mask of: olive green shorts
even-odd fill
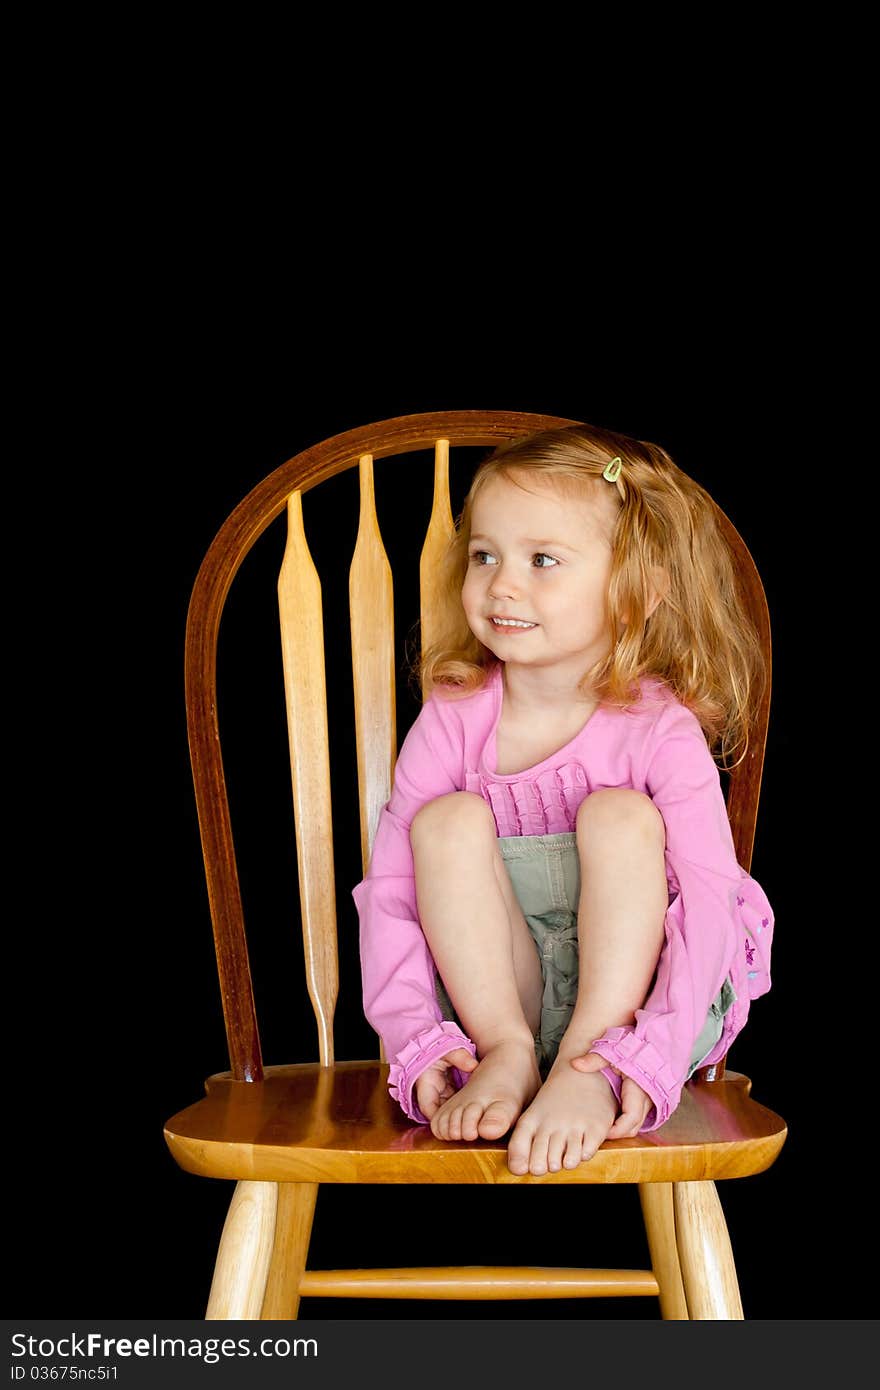
[[[534,1039],[541,1076],[545,1076],[555,1059],[576,1001],[578,984],[577,910],[580,884],[580,867],[574,831],[542,836],[499,837],[497,843],[517,899],[534,940],[541,965],[544,986],[540,1024]],[[688,1078],[721,1037],[724,1015],[736,997],[728,978],[710,1007],[706,1021],[693,1047]],[[441,979],[437,976],[437,991],[443,1017],[460,1023]]]

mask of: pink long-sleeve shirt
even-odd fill
[[[400,749],[390,799],[381,812],[368,873],[352,892],[359,914],[364,1010],[381,1039],[390,1065],[389,1089],[410,1119],[427,1124],[413,1093],[414,1082],[433,1062],[458,1046],[476,1055],[475,1045],[454,1022],[444,1020],[436,995],[434,963],[417,914],[410,825],[418,809],[439,796],[464,789],[481,795],[492,809],[498,836],[553,834],[574,829],[578,807],[588,794],[602,788],[633,788],[650,796],[665,821],[669,898],[663,946],[653,987],[632,1025],[610,1028],[591,1048],[609,1062],[604,1071],[619,1100],[622,1074],[633,1078],[654,1102],[641,1131],[660,1127],[678,1105],[695,1041],[725,978],[729,975],[737,998],[725,1015],[722,1035],[701,1065],[721,1059],[746,1022],[750,1001],[770,989],[770,951],[775,918],[763,889],[737,863],[718,770],[696,717],[658,680],[643,678],[640,702],[625,710],[600,705],[571,741],[532,768],[505,776],[496,772],[496,735],[504,697],[501,663],[493,666],[482,689],[468,696],[451,698],[437,688],[423,706]],[[466,1084],[466,1076],[456,1071],[457,1084]]]

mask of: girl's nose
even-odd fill
[[[501,564],[495,567],[489,589],[489,596],[496,599],[517,597],[519,591],[517,583],[512,573],[509,565]]]

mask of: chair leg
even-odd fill
[[[243,1180],[236,1184],[221,1237],[206,1314],[206,1320],[254,1320],[260,1318],[275,1238],[278,1184]]]
[[[659,1285],[659,1303],[663,1320],[689,1320],[676,1241],[672,1183],[645,1183],[639,1185],[639,1194],[653,1271]]]
[[[299,1285],[306,1264],[319,1183],[280,1183],[278,1187],[278,1200],[274,1242],[264,1298],[260,1315],[263,1320],[270,1319],[287,1320],[297,1318],[300,1300]]]
[[[726,1223],[714,1182],[707,1181],[673,1183],[673,1199],[677,1245],[689,1315],[692,1320],[743,1320],[743,1313],[733,1255]]]

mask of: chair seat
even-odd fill
[[[388,1064],[375,1061],[344,1061],[328,1067],[310,1063],[266,1067],[262,1082],[235,1081],[229,1071],[207,1078],[205,1098],[174,1115],[165,1125],[165,1139],[175,1160],[185,1171],[216,1178],[273,1182],[408,1183],[636,1183],[701,1181],[747,1176],[769,1168],[786,1138],[786,1125],[779,1116],[750,1098],[751,1080],[729,1070],[721,1081],[693,1080],[686,1085],[679,1106],[663,1127],[632,1139],[606,1141],[592,1159],[576,1168],[539,1177],[511,1175],[506,1164],[506,1140],[447,1142],[436,1139],[428,1127],[410,1122],[388,1093]]]

